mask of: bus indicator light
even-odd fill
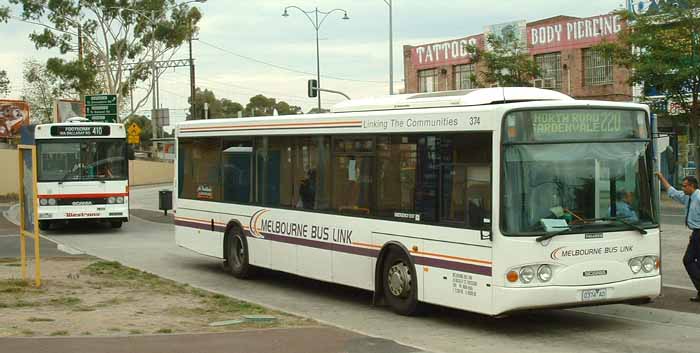
[[[508,272],[506,277],[508,281],[512,283],[517,282],[519,278],[518,273],[514,271],[509,271],[511,272]]]

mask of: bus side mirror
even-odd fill
[[[127,159],[130,160],[135,160],[135,154],[134,149],[132,145],[128,145],[127,150]]]

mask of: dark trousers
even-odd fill
[[[700,294],[700,230],[693,230],[693,231],[690,237],[690,240],[683,258],[683,262],[687,272],[696,289]]]

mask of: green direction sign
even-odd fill
[[[86,108],[86,114],[91,115],[113,114],[117,114],[117,109],[116,105],[92,105],[94,106],[87,105]]]
[[[117,121],[117,95],[110,95],[104,94],[102,95],[98,95],[86,96],[85,101],[86,118],[92,121],[99,122],[111,122],[113,123]]]
[[[116,105],[117,103],[117,96],[115,95],[94,95],[90,96],[86,96],[86,106],[99,105]]]
[[[88,119],[91,121],[95,122],[99,122],[116,123],[117,121],[117,115],[115,114],[104,114],[100,115],[88,115]]]

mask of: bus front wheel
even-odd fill
[[[40,219],[39,224],[39,229],[42,230],[49,230],[51,226],[51,225],[50,221],[41,221]]]
[[[415,270],[405,253],[401,251],[394,250],[389,252],[384,262],[383,271],[383,278],[384,296],[393,311],[401,315],[415,315],[418,311],[417,288],[417,282]]]
[[[229,238],[227,242],[228,246],[227,253],[227,260],[229,272],[235,277],[241,279],[247,279],[252,277],[254,273],[254,268],[249,263],[249,253],[247,243],[244,239],[240,228],[235,226],[230,229],[228,236]]]

